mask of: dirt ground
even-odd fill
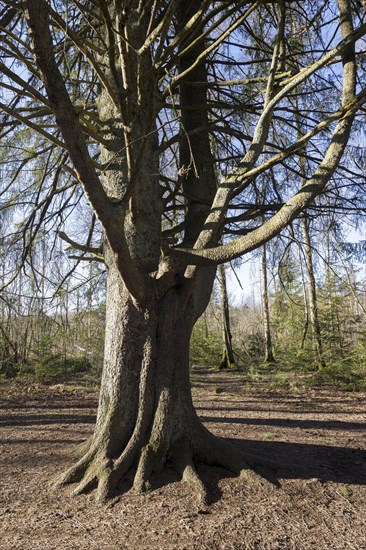
[[[70,488],[54,491],[48,482],[71,463],[70,447],[84,440],[92,431],[97,401],[97,392],[80,386],[30,386],[8,383],[0,384],[0,550],[44,550],[201,549],[299,550],[303,549],[366,550],[366,394],[342,392],[329,388],[299,390],[287,392],[259,385],[250,387],[243,385],[243,375],[239,373],[210,374],[199,370],[194,376],[194,398],[198,413],[207,427],[220,436],[228,438],[247,451],[270,457],[284,465],[276,474],[277,483],[249,484],[221,468],[197,467],[209,491],[211,502],[208,508],[199,508],[187,486],[168,470],[153,482],[147,495],[137,495],[130,489],[111,505],[96,505],[93,493],[71,498]]]

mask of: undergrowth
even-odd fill
[[[285,362],[274,365],[267,365],[262,363],[252,364],[246,371],[246,375],[249,381],[253,383],[266,383],[269,387],[276,388],[285,388],[290,391],[315,386],[330,385],[346,391],[366,391],[366,363],[352,360],[352,358],[346,358],[337,362],[328,363],[325,367],[321,368],[316,364],[312,364],[295,363],[289,364]]]

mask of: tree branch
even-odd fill
[[[64,241],[68,243],[71,247],[80,251],[98,255],[102,252],[102,248],[101,246],[97,247],[92,247],[87,245],[83,245],[73,240],[65,233],[61,231],[60,231],[56,233],[59,235],[58,236]]]
[[[43,0],[25,0],[24,4],[26,17],[30,31],[32,49],[39,67],[50,103],[63,136],[66,147],[73,163],[80,182],[91,205],[104,228],[118,267],[125,283],[130,292],[136,299],[141,300],[150,287],[148,277],[139,272],[133,264],[123,230],[125,214],[123,205],[114,203],[109,198],[103,188],[88,151],[82,129],[67,91],[65,84],[54,57],[52,40],[49,28],[47,2]]]
[[[350,108],[344,115],[335,128],[331,142],[323,159],[313,176],[271,219],[249,234],[224,245],[212,248],[197,250],[185,250],[176,248],[172,251],[170,261],[179,265],[216,265],[236,258],[259,247],[278,234],[318,195],[324,190],[325,186],[332,176],[338,165],[346,147],[355,113],[354,109]],[[347,108],[348,104],[353,105],[356,99],[355,93],[356,81],[355,49],[354,44],[356,40],[355,36],[359,36],[361,27],[354,31],[352,25],[349,2],[348,0],[339,0],[340,24],[343,41],[331,52],[341,51],[343,66],[343,82],[342,107]],[[362,25],[364,33],[366,30],[366,25]],[[272,101],[276,100],[277,96]]]

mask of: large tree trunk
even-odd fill
[[[153,295],[149,304],[143,308],[136,305],[121,281],[118,271],[112,264],[108,268],[107,287],[107,316],[105,358],[97,420],[93,436],[83,446],[81,459],[57,480],[59,484],[79,482],[73,493],[77,494],[97,487],[97,497],[102,500],[115,494],[120,482],[130,470],[134,470],[134,489],[141,491],[148,489],[152,474],[157,473],[169,462],[195,490],[200,501],[206,502],[206,491],[194,468],[194,461],[220,465],[238,473],[249,469],[250,457],[244,457],[240,451],[224,440],[217,438],[205,429],[196,414],[192,401],[189,374],[189,344],[193,325],[208,303],[214,275],[213,269],[206,269],[199,274],[193,288],[180,287],[172,289],[158,301]]]

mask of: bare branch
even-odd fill
[[[116,256],[116,262],[120,269],[126,285],[137,299],[142,299],[148,280],[133,265],[128,247],[123,232],[116,230],[118,226],[123,227],[125,213],[121,204],[115,204],[109,199],[102,186],[89,154],[81,127],[67,91],[62,77],[53,55],[52,41],[48,23],[48,12],[45,0],[25,0],[26,14],[31,34],[31,40],[36,60],[41,72],[48,97],[64,139],[66,147],[76,170],[78,177],[91,204],[105,229],[109,242]]]
[[[85,252],[91,253],[96,255],[100,254],[102,250],[102,246],[96,247],[92,247],[87,245],[83,245],[71,239],[65,232],[60,231],[56,234],[63,240],[68,243],[71,247],[80,251]]]
[[[185,265],[206,265],[219,264],[236,258],[260,246],[281,232],[316,196],[322,192],[326,184],[332,176],[339,163],[347,144],[355,112],[352,108],[347,110],[334,130],[333,136],[327,151],[322,161],[312,177],[305,184],[271,219],[249,234],[218,247],[198,250],[184,250],[174,249],[171,261],[183,261]],[[331,51],[341,51],[343,64],[343,84],[342,107],[346,108],[355,101],[356,71],[355,55],[354,50],[355,34],[353,30],[348,8],[348,0],[339,0],[340,17],[343,42]],[[366,25],[362,25],[364,33],[366,29]],[[217,216],[223,215],[221,211]]]

